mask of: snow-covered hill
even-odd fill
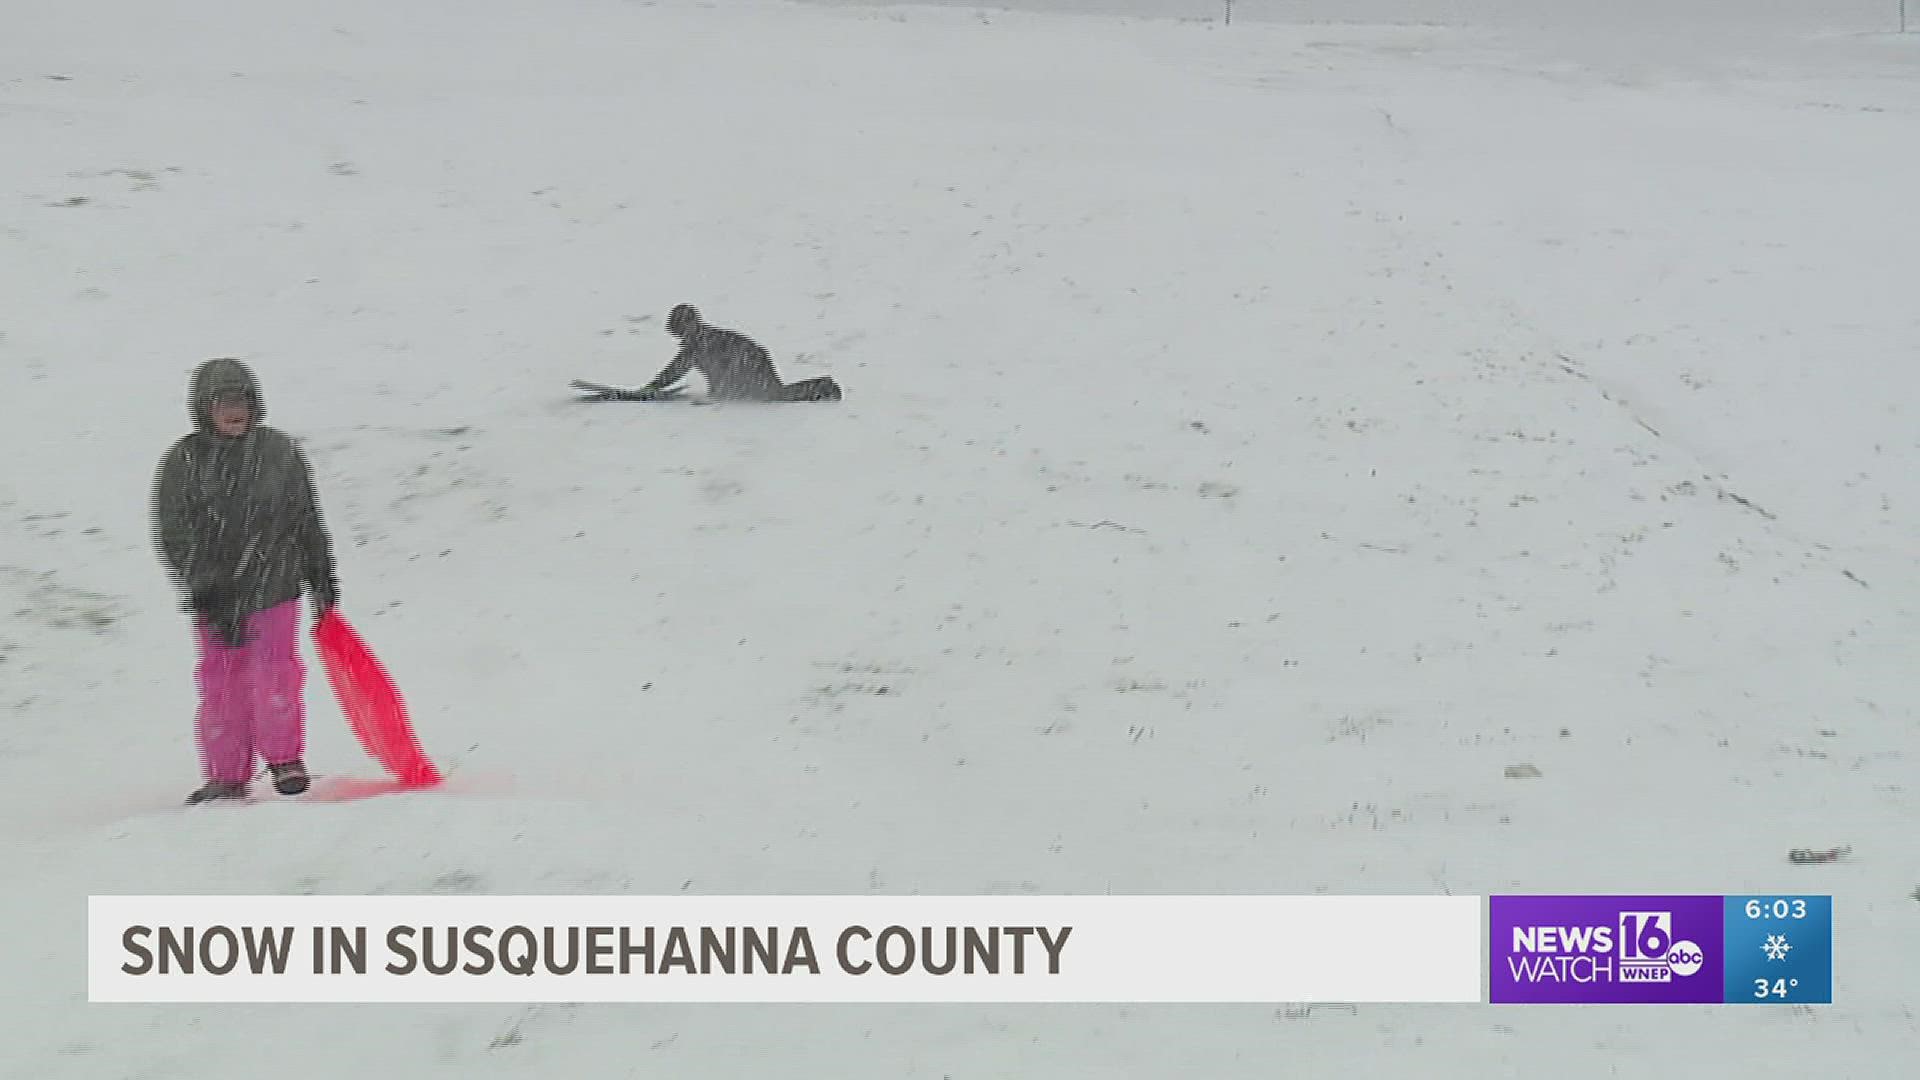
[[[1284,1075],[1899,1077],[1919,1029],[1904,961],[1920,948],[1914,797],[1920,207],[1912,193],[1920,36],[1886,36],[1869,4],[1710,31],[1501,29],[1290,24],[1276,5],[1232,26],[1085,12],[736,3],[77,3],[16,10],[0,46],[0,756],[0,1056],[11,1078],[316,1076],[1261,1077]],[[1813,1011],[1165,1008],[105,1007],[85,1003],[83,914],[89,892],[1735,892],[1787,888],[1837,896],[1837,1005]],[[147,539],[150,470],[186,424],[187,373],[209,355],[243,356],[264,379],[271,421],[305,441],[339,550],[344,608],[395,672],[450,789],[406,798],[176,814],[196,776],[190,643]],[[847,401],[789,408],[577,405],[569,378],[642,383],[672,354],[663,316],[683,300],[767,343],[789,378],[833,373]],[[372,777],[315,668],[308,689],[313,767]],[[1838,845],[1851,861],[1799,868],[1787,849]]]

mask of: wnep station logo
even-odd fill
[[[1720,897],[1675,897],[1495,896],[1490,901],[1491,1001],[1497,1003],[1719,1003],[1723,988],[1722,922]]]
[[[1673,914],[1669,911],[1623,912],[1617,926],[1523,926],[1512,928],[1512,953],[1508,961],[1513,977],[1524,982],[1581,982],[1662,983],[1697,973],[1704,966],[1704,952],[1690,940],[1672,941]]]

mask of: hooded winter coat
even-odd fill
[[[190,611],[210,599],[227,615],[241,620],[311,591],[323,606],[338,595],[331,541],[322,521],[310,466],[297,445],[283,432],[265,425],[264,397],[254,373],[241,361],[223,358],[206,361],[192,374],[188,405],[194,430],[174,443],[160,461],[154,484],[152,510],[158,551]],[[239,437],[223,437],[213,425],[211,407],[222,392],[244,392],[252,403],[252,421]]]
[[[698,324],[686,332],[681,349],[645,388],[652,390],[665,389],[697,370],[707,381],[710,395],[716,399],[772,400],[781,397],[782,383],[767,351],[749,337],[736,331]]]

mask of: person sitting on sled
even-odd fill
[[[311,471],[304,454],[285,433],[264,424],[264,401],[256,375],[239,360],[220,358],[199,365],[189,383],[189,413],[195,430],[177,440],[163,456],[155,476],[152,513],[159,556],[193,617],[198,655],[196,675],[199,697],[195,733],[205,785],[187,797],[188,805],[246,797],[256,756],[268,763],[276,790],[286,796],[305,792],[309,781],[303,760],[305,671],[298,650],[299,597],[309,594],[318,618],[338,603],[338,587],[331,539],[322,522]]]
[[[683,303],[671,309],[666,329],[683,342],[678,354],[642,389],[642,393],[661,393],[696,369],[705,379],[712,399],[791,402],[841,401],[843,391],[831,377],[820,377],[783,385],[765,349],[743,334],[705,324],[694,306]]]

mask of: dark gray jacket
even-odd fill
[[[195,430],[172,445],[159,464],[154,483],[152,512],[158,552],[189,608],[193,595],[223,590],[240,618],[299,597],[304,590],[334,590],[335,568],[330,538],[323,525],[309,463],[287,434],[264,425],[264,401],[254,372],[238,360],[216,358],[201,365],[190,380],[189,411]],[[246,391],[253,401],[253,421],[245,435],[233,439],[218,434],[211,421],[210,405],[222,390]]]
[[[723,400],[773,400],[781,396],[782,383],[766,350],[744,334],[727,329],[701,325],[690,332],[675,356],[646,387],[657,390],[671,386],[696,370],[707,380],[710,397]]]

